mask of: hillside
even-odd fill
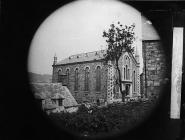
[[[30,72],[28,72],[29,74],[31,84],[32,83],[51,83],[52,75],[46,74],[38,74]]]

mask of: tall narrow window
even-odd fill
[[[125,64],[124,74],[124,76],[125,74],[124,79],[129,80],[130,80],[131,72],[130,74],[131,68],[130,60],[128,56],[125,56],[124,59],[124,66]]]
[[[137,89],[137,73],[135,71],[135,77],[134,75],[135,79],[135,92]]]
[[[100,91],[101,89],[101,69],[99,65],[96,70],[96,91]]]
[[[89,91],[89,68],[87,66],[85,69],[85,75],[84,88],[85,91]]]
[[[58,72],[58,82],[62,82],[62,71],[60,69]]]
[[[75,71],[75,79],[74,90],[77,91],[78,91],[78,68],[76,68]]]
[[[128,78],[128,74],[127,76],[128,72],[128,68],[127,59],[127,55],[126,58],[126,62],[125,60],[126,64],[126,67],[125,65],[126,69],[126,81]]]
[[[67,82],[67,87],[69,87],[69,69],[66,70]]]
[[[126,64],[126,80],[128,80],[128,66]]]
[[[128,57],[128,63],[127,61],[128,69],[128,80],[132,79],[131,78],[131,73],[130,75],[131,68],[130,59]]]
[[[133,82],[134,92],[136,91],[136,87],[135,84],[136,86],[135,81],[135,70],[133,73]]]
[[[124,66],[124,81],[125,79],[126,73],[125,68]]]

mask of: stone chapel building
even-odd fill
[[[99,51],[97,51],[79,54],[73,55],[69,57],[57,62],[57,56],[54,57],[53,68],[52,81],[53,83],[60,82],[68,88],[78,103],[86,101],[92,102],[96,102],[98,99],[102,101],[112,102],[114,100],[121,99],[121,94],[119,90],[119,87],[116,81],[118,75],[114,67],[114,62],[105,63],[103,55],[105,53],[104,49]],[[134,54],[126,52],[123,53],[119,61],[119,67],[121,71],[122,89],[126,91],[127,98],[134,98],[139,96],[148,98],[155,97],[159,97],[163,87],[168,79],[167,66],[165,54],[162,42],[159,35],[150,22],[142,16],[142,45],[141,49],[142,53],[140,57],[137,48]],[[139,73],[139,68],[143,70]],[[140,62],[140,58],[144,61]]]
[[[102,102],[107,102],[109,103],[115,100],[121,100],[121,94],[118,83],[116,82],[118,77],[118,73],[114,67],[114,62],[109,61],[106,65],[104,58],[105,51],[101,50],[97,51],[73,55],[58,62],[56,56],[54,56],[54,61],[52,66],[53,68],[52,82],[54,83],[61,82],[65,86],[67,86],[70,91],[79,104],[86,101],[96,103],[98,100]],[[124,51],[119,61],[119,66],[121,73],[122,89],[125,90],[127,98],[137,98],[140,94],[140,80],[139,69],[140,65],[139,60],[139,56],[136,51],[135,55],[131,53]]]

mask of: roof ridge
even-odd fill
[[[69,57],[74,56],[76,56],[88,53],[89,54],[90,53],[101,52],[103,50],[99,50],[95,51],[87,52],[75,54],[74,55],[70,55]],[[103,51],[105,51],[104,49]],[[68,57],[67,56],[67,58],[68,58]]]
[[[62,64],[62,62],[66,63],[70,63],[74,62],[74,61],[77,57],[78,61],[77,59],[78,62],[86,61],[82,59],[86,58],[84,59],[88,58],[88,60],[93,59],[91,60],[96,60],[101,58],[101,54],[102,56],[105,51],[106,50],[98,50],[96,51],[86,52],[77,54],[71,55],[65,58],[58,62],[57,62],[56,66],[58,64]],[[98,52],[98,56],[97,54]],[[78,57],[79,56],[81,57]]]

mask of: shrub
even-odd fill
[[[117,132],[120,130],[125,131],[129,129],[131,127],[135,125],[139,122],[145,117],[147,112],[150,110],[152,104],[153,103],[149,102],[135,101],[137,102],[129,102],[126,104],[120,103],[116,103],[110,104],[105,107],[101,108],[99,108],[96,106],[92,106],[88,109],[84,104],[79,107],[78,111],[70,114],[70,113],[55,113],[50,114],[50,116],[59,126],[64,127],[72,131],[74,131],[82,134],[83,135],[94,135],[109,132]]]

